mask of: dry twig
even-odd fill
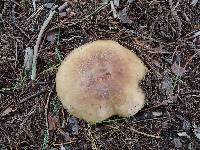
[[[41,42],[43,34],[47,26],[56,12],[55,8],[57,8],[57,6],[55,6],[53,10],[51,10],[48,17],[44,22],[40,30],[36,43],[34,47],[34,53],[33,58],[32,69],[31,80],[35,80],[36,76],[36,72],[37,68],[36,68],[38,53],[39,46]],[[63,5],[58,8],[59,12],[66,8],[66,7],[68,4],[66,1]]]
[[[55,83],[53,85],[48,95],[48,97],[47,97],[47,101],[45,106],[45,116],[46,116],[46,130],[47,130],[47,133],[46,134],[47,134],[47,137],[49,136],[49,123],[48,123],[48,107],[49,107],[49,101],[50,101],[50,97],[52,93],[55,86]],[[45,146],[46,146],[46,145]],[[46,147],[45,148],[46,148]]]
[[[169,3],[171,11],[172,16],[173,16],[177,23],[178,27],[178,31],[176,32],[178,37],[178,39],[181,35],[182,28],[182,24],[181,20],[177,14],[176,8],[177,8],[180,2],[180,0],[175,4],[177,5],[173,7],[173,5],[172,0],[169,0]]]
[[[148,137],[159,139],[162,138],[160,136],[149,134],[139,131],[133,128],[129,128],[130,130],[134,132],[145,136]]]
[[[128,129],[138,134],[140,134],[144,136],[154,138],[159,139],[162,137],[155,135],[149,134],[136,130],[137,129],[127,127]],[[115,129],[120,130],[119,127],[108,126],[111,128]]]

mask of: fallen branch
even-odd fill
[[[57,6],[55,6],[53,10],[51,10],[48,17],[44,22],[42,26],[38,35],[38,37],[36,43],[34,47],[34,53],[33,58],[32,69],[31,80],[35,80],[36,78],[36,73],[37,69],[36,67],[37,63],[38,51],[42,38],[44,32],[47,26],[56,12],[55,8],[57,8]],[[58,8],[59,12],[60,12],[66,8],[68,4],[66,1],[65,3]]]

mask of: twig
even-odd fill
[[[31,107],[33,108],[30,110],[28,114],[26,114],[25,120],[24,118],[22,122],[21,122],[19,126],[21,130],[23,127],[23,126],[32,114],[34,114],[36,110],[37,104]]]
[[[35,13],[36,10],[36,0],[32,0],[32,3],[33,7]]]
[[[132,128],[127,127],[127,128],[136,133],[143,135],[147,137],[156,138],[158,139],[161,138],[160,136],[149,134],[142,132]],[[108,126],[111,128],[119,130],[119,127]]]
[[[180,18],[178,17],[177,12],[175,9],[176,9],[176,6],[177,8],[180,2],[180,0],[175,4],[177,5],[173,7],[173,5],[172,0],[169,0],[169,3],[171,11],[172,16],[173,16],[177,23],[178,27],[178,33],[177,31],[178,39],[181,35],[182,27],[182,23]]]
[[[192,0],[191,5],[194,6],[197,4],[198,0]]]
[[[16,25],[16,21],[15,12],[16,14],[15,9],[16,5],[14,4],[12,7],[12,12],[11,10],[12,14],[12,19],[11,17],[12,20],[12,24],[13,22],[12,26],[15,26]]]
[[[117,18],[117,12],[114,5],[113,1],[110,1],[111,9],[111,10],[113,13],[113,17],[116,18]]]
[[[23,34],[30,40],[29,34],[28,36],[25,31],[20,27],[16,24],[15,23],[15,27],[19,29],[19,31]]]
[[[161,138],[160,136],[149,134],[139,131],[133,128],[129,128],[130,130],[136,133],[149,137],[158,139]]]
[[[36,44],[34,47],[34,53],[33,58],[32,69],[31,80],[35,80],[36,76],[36,68],[38,53],[39,46],[42,38],[42,36],[44,32],[44,31],[49,23],[53,16],[56,12],[54,9],[53,11],[51,10],[49,15],[48,17],[44,22],[42,26],[37,39]]]
[[[91,128],[90,124],[88,124],[87,133],[88,136],[90,141],[91,141],[92,149],[94,150],[98,150],[99,149],[97,145],[96,144],[96,138],[92,135]]]
[[[28,100],[34,97],[36,97],[47,91],[47,89],[44,89],[36,93],[25,98],[20,101],[19,104],[23,103]]]
[[[36,97],[43,93],[47,91],[47,89],[44,89],[38,92],[23,99],[18,103],[21,104],[34,97]],[[4,105],[1,107],[0,108],[0,116],[1,114],[1,113],[7,109],[8,107],[14,103],[14,101],[13,101],[9,102],[9,103]]]
[[[196,52],[190,57],[189,58],[186,63],[184,67],[185,70],[189,64],[190,64],[194,57],[195,58],[198,54],[199,56],[200,52],[196,51],[198,52]]]
[[[47,130],[49,125],[48,124],[48,109],[50,98],[51,95],[55,86],[55,83],[54,83],[49,93],[45,107],[45,108],[46,122]]]
[[[15,45],[15,66],[17,66],[18,60],[18,44],[16,40]]]
[[[39,14],[44,8],[43,4],[42,6],[39,7],[36,12],[33,13],[27,20],[28,23],[32,17],[33,18],[35,15],[39,15]]]
[[[37,68],[36,68],[38,53],[39,46],[42,39],[42,36],[47,26],[56,12],[55,8],[57,8],[57,6],[55,6],[53,10],[51,10],[48,17],[44,22],[40,30],[36,43],[34,47],[34,53],[33,58],[32,69],[31,80],[35,80],[36,76],[36,72]],[[63,11],[62,10],[67,7],[68,3],[66,1],[63,5],[58,8],[59,11]]]
[[[48,95],[48,97],[47,97],[47,101],[45,106],[45,116],[46,116],[46,136],[47,136],[47,139],[48,139],[49,136],[49,123],[48,123],[48,107],[49,107],[49,101],[50,101],[50,97],[52,93],[55,86],[55,83],[53,85]],[[43,148],[46,149],[46,147],[47,145],[44,145],[44,147]],[[47,140],[48,141],[48,140]]]
[[[71,141],[63,143],[52,143],[53,146],[58,146],[65,145],[69,144],[74,143],[77,141],[75,140],[73,141]]]
[[[21,8],[24,9],[19,3],[14,0],[9,0]]]
[[[3,133],[7,139],[10,144],[11,142],[11,141],[8,135],[10,134],[8,134],[9,132],[8,133],[0,123],[0,131],[3,131]]]
[[[94,11],[88,15],[86,16],[82,19],[80,20],[82,21],[89,18],[90,17],[97,13],[103,9],[108,6],[110,1],[108,1],[108,2],[100,6]]]

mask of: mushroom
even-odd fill
[[[122,46],[116,42],[109,40],[99,40],[86,44],[78,48],[73,50],[65,59],[60,66],[56,75],[56,88],[57,94],[62,103],[64,108],[68,110],[68,112],[77,117],[86,121],[93,123],[102,121],[114,115],[126,117],[136,114],[144,105],[145,101],[145,95],[142,90],[139,86],[139,81],[143,79],[147,71],[147,69],[143,62],[132,52]]]

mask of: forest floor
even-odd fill
[[[106,0],[79,0],[65,0],[67,5],[59,12],[57,8],[63,5],[65,1],[59,0],[0,0],[0,149],[60,149],[64,150],[77,149],[120,149],[118,150],[127,149],[180,149],[195,150],[200,149],[200,0],[195,4],[196,0],[120,0],[118,5],[117,0],[110,1],[106,3]],[[55,87],[55,76],[61,61],[66,56],[75,48],[86,43],[98,39],[110,39],[118,42],[125,47],[136,53],[148,67],[150,71],[141,82],[140,85],[146,94],[146,103],[144,108],[134,116],[126,118],[113,117],[101,123],[91,125],[70,115],[62,106],[56,94]],[[39,42],[36,77],[34,81],[31,80],[31,70],[32,54],[39,33],[43,24],[53,9],[56,11],[44,31]]]

